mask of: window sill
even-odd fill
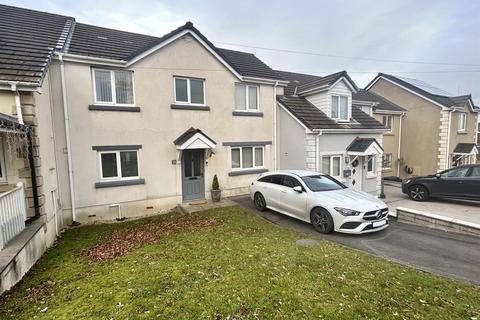
[[[235,170],[228,173],[229,176],[235,176],[244,175],[257,174],[261,173],[268,172],[268,169],[264,168],[256,168],[258,169],[253,169]]]
[[[367,174],[366,177],[366,179],[373,179],[377,178],[377,175]]]
[[[384,136],[394,136],[394,133],[390,131],[391,132],[386,132],[385,131]]]
[[[468,132],[463,130],[459,130],[461,131],[457,131],[457,134],[461,134],[465,135],[469,133]]]
[[[208,106],[197,105],[179,104],[171,104],[171,109],[182,110],[189,110],[206,111],[210,111],[210,107]]]
[[[140,112],[140,107],[136,106],[125,106],[105,105],[100,105],[97,104],[93,105],[89,105],[89,110],[94,111],[110,111],[129,112]]]
[[[138,178],[140,179],[124,180],[104,181],[99,182],[95,183],[95,188],[101,188],[116,187],[123,186],[136,185],[145,184],[145,179]]]
[[[263,112],[245,111],[233,111],[232,114],[234,116],[239,116],[256,117],[262,117],[264,116]]]

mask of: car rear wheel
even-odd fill
[[[267,209],[266,204],[266,203],[265,199],[261,193],[257,192],[254,196],[254,204],[256,209],[260,211],[264,211]]]
[[[413,185],[409,190],[409,196],[412,200],[417,201],[427,201],[429,197],[429,194],[428,189],[421,185]]]
[[[310,215],[310,219],[313,226],[315,230],[321,233],[326,234],[332,232],[334,228],[334,223],[332,218],[328,211],[322,208],[317,208],[313,209]]]

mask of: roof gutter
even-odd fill
[[[62,61],[74,62],[85,63],[95,63],[99,64],[112,66],[125,67],[127,63],[127,61],[123,60],[118,60],[105,58],[101,58],[89,56],[80,55],[64,53],[59,52],[55,52],[56,58]]]
[[[380,133],[389,132],[389,129],[313,129],[312,131],[315,133],[319,132],[320,134],[339,133]]]
[[[62,53],[57,53],[60,63],[60,72],[62,92],[63,107],[64,111],[65,132],[67,148],[67,156],[69,179],[69,183],[71,203],[72,217],[72,226],[80,225],[76,220],[76,211],[75,200],[74,183],[73,179],[74,177],[72,159],[72,150],[71,145],[70,130],[68,108],[68,102],[66,90],[65,69],[64,61]]]

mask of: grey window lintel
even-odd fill
[[[268,169],[264,168],[259,168],[257,169],[252,169],[240,170],[232,171],[227,174],[230,176],[237,176],[242,175],[257,174],[266,172],[270,171]]]
[[[222,146],[241,147],[260,146],[271,145],[272,143],[272,141],[253,141],[248,142],[223,142]]]
[[[99,151],[119,151],[119,150],[123,151],[138,150],[142,148],[142,145],[107,145],[103,146],[92,146],[92,150]]]

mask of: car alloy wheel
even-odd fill
[[[417,201],[424,201],[428,200],[428,190],[424,187],[420,185],[416,185],[410,188],[410,190],[409,195],[412,200]]]
[[[311,222],[316,231],[325,234],[329,233],[333,230],[334,226],[333,220],[330,214],[325,209],[319,208],[315,208],[317,209],[312,210],[310,217],[311,218]]]
[[[260,211],[265,211],[266,209],[266,204],[265,199],[262,194],[257,192],[254,197],[254,200],[255,208]]]

